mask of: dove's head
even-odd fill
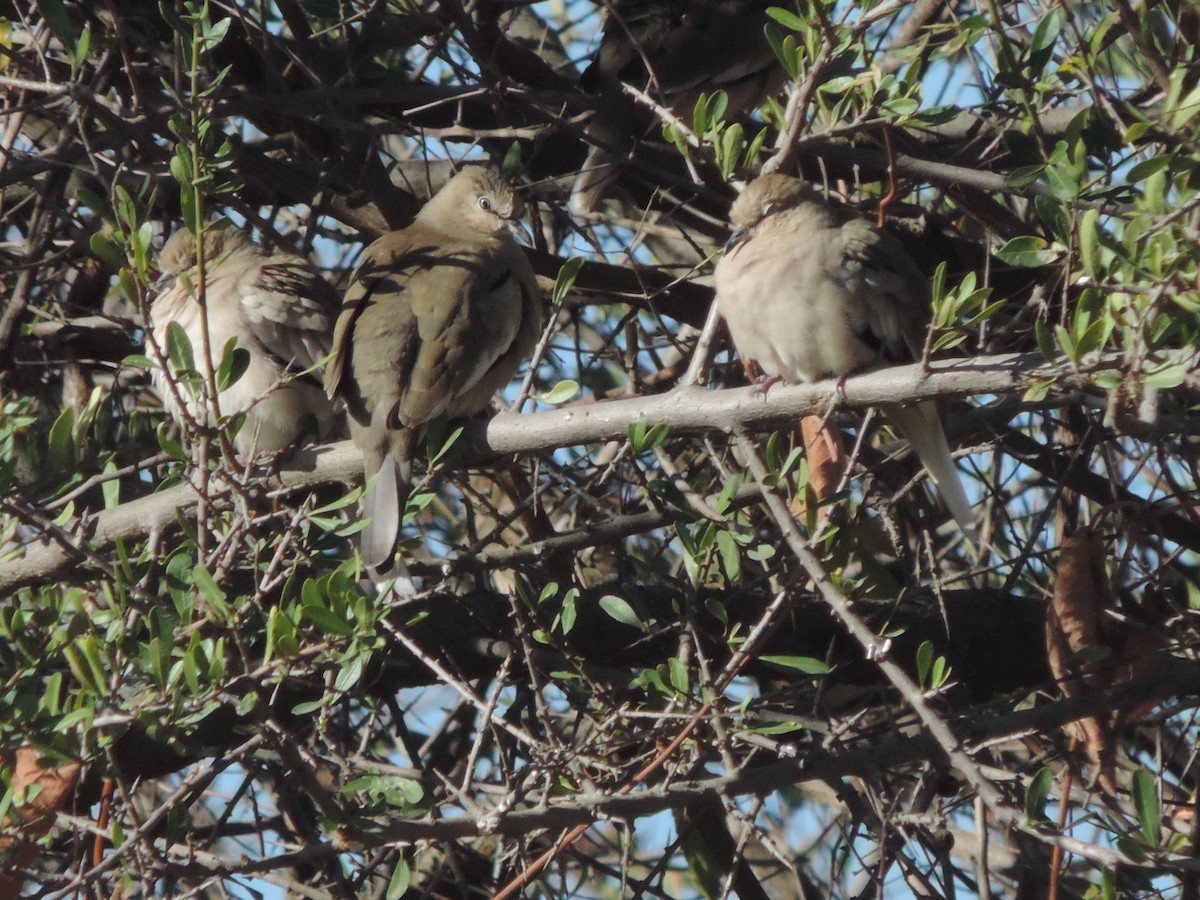
[[[166,276],[177,275],[195,268],[197,260],[196,236],[189,228],[184,227],[174,232],[165,243],[159,255],[158,265],[161,272]],[[250,240],[241,232],[232,228],[204,230],[204,254],[206,262],[211,262],[245,244],[249,244]]]
[[[771,215],[793,208],[807,202],[822,202],[819,194],[815,188],[801,179],[777,173],[772,173],[759,177],[748,185],[733,204],[730,213],[730,221],[737,232],[743,232],[753,228]]]
[[[497,171],[477,166],[469,166],[454,175],[419,213],[417,219],[427,225],[451,234],[462,231],[489,236],[508,233],[510,221],[517,217],[517,198],[513,187]]]

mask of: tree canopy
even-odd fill
[[[1200,7],[1188,0],[1110,3],[791,0],[270,0],[40,0],[0,4],[0,774],[0,896],[570,897],[1200,897],[1196,698],[1200,324]],[[243,228],[262,245],[304,255],[342,292],[366,243],[406,224],[459,166],[488,161],[520,186],[531,260],[550,310],[535,354],[487,416],[431,427],[401,549],[416,595],[369,581],[355,547],[363,458],[349,439],[246,460],[227,439],[236,417],[213,427],[167,417],[150,377],[167,359],[204,370],[188,346],[145,339],[163,238],[182,226]],[[751,385],[712,308],[712,268],[729,236],[728,207],[746,182],[769,170],[799,175],[896,235],[932,284],[925,358],[813,385]],[[978,547],[960,531],[905,444],[872,409],[936,398],[983,529]],[[797,424],[803,415],[843,430],[853,465],[835,471]],[[234,348],[193,384],[238,377]]]

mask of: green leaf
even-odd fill
[[[577,617],[577,599],[579,595],[579,590],[575,588],[570,588],[566,593],[562,602],[560,617],[560,622],[561,630],[564,635],[570,634],[575,624]]]
[[[339,671],[334,683],[334,689],[339,692],[344,693],[351,691],[359,681],[363,673],[366,654],[357,653],[348,665],[343,665]]]
[[[1038,195],[1033,202],[1039,218],[1045,227],[1055,240],[1064,243],[1068,241],[1070,234],[1070,224],[1063,204],[1054,199]]]
[[[75,645],[67,645],[62,647],[60,651],[76,681],[86,690],[93,694],[98,695],[102,693],[102,685],[97,683],[93,679],[91,670],[85,663],[84,658]]]
[[[787,655],[765,655],[758,658],[763,661],[774,665],[812,675],[821,675],[830,673],[830,667],[820,660],[811,657]]]
[[[672,657],[667,660],[669,678],[671,686],[678,692],[685,695],[690,692],[690,677],[686,663],[682,660],[676,657]]]
[[[620,596],[609,594],[602,597],[599,602],[602,610],[617,622],[645,631],[648,629],[629,602]]]
[[[232,22],[231,18],[222,18],[215,22],[208,21],[207,16],[207,6],[205,6],[205,14],[200,30],[201,39],[205,46],[204,50],[210,50],[222,41],[226,35]]]
[[[929,687],[929,679],[934,653],[934,648],[932,642],[926,640],[919,645],[916,657],[918,677],[918,683],[923,687]]]
[[[1186,97],[1182,99],[1172,111],[1171,122],[1173,128],[1178,131],[1183,129],[1200,111],[1200,85],[1190,91]]]
[[[539,400],[549,405],[557,405],[573,399],[580,391],[580,384],[570,378],[557,383],[554,387],[540,395]]]
[[[36,0],[36,7],[53,35],[74,55],[77,38],[74,26],[64,4],[59,0]]]
[[[202,667],[197,658],[198,648],[189,647],[182,657],[182,665],[184,680],[190,692],[194,695],[201,693],[200,671]]]
[[[528,591],[528,584],[522,580],[518,587],[518,593],[527,606],[531,611],[535,611],[541,608],[556,596],[560,588],[558,582],[550,582],[544,586],[535,603],[529,601],[530,595]]]
[[[719,146],[719,157],[723,178],[728,179],[731,175],[737,163],[739,154],[744,141],[742,125],[735,123],[724,131]]]
[[[72,76],[73,78],[77,76],[87,58],[90,48],[91,29],[90,23],[85,25],[79,37],[78,42],[73,55]]]
[[[633,689],[649,689],[668,696],[674,693],[664,681],[659,670],[663,666],[644,669],[641,673],[630,681],[629,687]]]
[[[778,551],[776,547],[770,544],[762,543],[747,552],[747,556],[752,560],[758,562],[764,562],[775,557]]]
[[[728,612],[723,604],[716,597],[710,597],[705,600],[705,607],[708,612],[721,623],[723,628],[727,628],[729,623]]]
[[[184,146],[179,144],[176,152],[169,161],[169,169],[172,175],[180,185],[182,190],[187,194],[192,190],[190,159]]]
[[[1134,775],[1132,785],[1132,793],[1142,833],[1147,843],[1152,847],[1158,847],[1160,842],[1160,830],[1161,826],[1156,782],[1153,776],[1144,769],[1139,769]]]
[[[1054,326],[1054,334],[1058,345],[1066,357],[1073,363],[1078,363],[1080,355],[1075,345],[1072,334],[1067,329],[1060,325]]]
[[[1135,863],[1141,863],[1147,860],[1148,856],[1144,842],[1140,840],[1127,836],[1119,836],[1116,843],[1119,851]]]
[[[136,306],[138,302],[138,286],[129,267],[126,266],[121,268],[118,274],[118,283],[125,297],[132,306]]]
[[[101,653],[103,644],[93,635],[89,634],[75,641],[75,648],[79,649],[91,673],[92,683],[96,686],[99,693],[107,693],[108,674],[110,670]]]
[[[1168,154],[1164,154],[1145,159],[1133,165],[1126,174],[1125,181],[1129,184],[1135,184],[1167,169],[1174,162],[1174,157]]]
[[[785,68],[791,80],[795,81],[800,74],[801,66],[795,38],[790,34],[784,36],[773,23],[767,23],[764,27],[764,32],[767,40],[777,58]]]
[[[230,620],[231,611],[228,605],[225,592],[221,589],[212,576],[203,565],[197,564],[192,571],[192,581],[204,596],[212,614],[210,618],[217,622]]]
[[[514,141],[510,146],[506,152],[500,167],[501,172],[504,177],[511,181],[515,181],[521,174],[523,170],[522,157],[522,145],[518,142]]]
[[[52,425],[49,434],[45,467],[50,472],[62,472],[74,467],[76,456],[75,442],[73,438],[75,419],[74,410],[70,407],[65,407]]]
[[[884,107],[894,116],[900,118],[908,117],[918,111],[919,107],[919,102],[917,99],[908,97],[898,97],[888,101]]]
[[[698,97],[693,109],[692,122],[692,131],[697,135],[703,135],[707,129],[706,127],[709,119],[708,112],[708,98],[706,94],[702,92]]]
[[[114,185],[113,192],[116,203],[115,207],[119,221],[125,226],[126,230],[132,232],[138,227],[137,205],[129,193],[120,183]]]
[[[734,583],[738,581],[740,574],[740,550],[733,536],[729,531],[721,530],[716,533],[715,544],[723,569],[730,583]]]
[[[192,558],[185,550],[181,550],[170,557],[165,568],[167,590],[180,619],[187,620],[191,618],[195,605],[195,596]]]
[[[629,439],[634,453],[640,453],[655,449],[661,445],[668,435],[668,427],[665,423],[652,426],[644,419],[639,419],[629,427]]]
[[[1039,349],[1046,360],[1051,362],[1057,355],[1057,348],[1049,327],[1047,323],[1040,319],[1034,322],[1034,330],[1035,340]]]
[[[930,677],[929,686],[936,691],[944,686],[949,676],[949,668],[943,656],[939,656],[934,659]]]
[[[99,231],[92,234],[89,240],[89,246],[93,254],[110,266],[116,268],[121,266],[126,262],[123,245],[118,237],[110,232],[104,231]]]
[[[1005,178],[1005,186],[1012,189],[1023,188],[1036,181],[1042,174],[1046,167],[1040,163],[1035,165],[1016,167]]]
[[[1057,251],[1051,250],[1045,240],[1036,236],[1020,236],[1009,240],[996,254],[1001,260],[1011,265],[1019,267],[1035,267],[1048,264],[1056,259],[1058,255]]]
[[[326,635],[334,637],[343,637],[352,636],[355,631],[353,625],[323,605],[306,604],[302,608],[302,614],[315,626]]]
[[[1194,369],[1191,365],[1179,364],[1166,365],[1144,376],[1143,383],[1147,386],[1162,389],[1173,389],[1181,386]]]
[[[181,188],[180,197],[181,218],[184,225],[194,233],[199,231],[201,226],[200,215],[195,187],[190,183]]]
[[[557,274],[552,294],[552,302],[555,306],[559,305],[573,286],[584,263],[583,257],[571,257],[561,266]]]
[[[1032,78],[1040,75],[1051,56],[1052,48],[1062,28],[1062,22],[1057,10],[1050,10],[1039,22],[1029,42],[1028,73]]]
[[[196,371],[195,367],[192,344],[185,330],[178,322],[173,321],[168,324],[167,331],[167,356],[176,373]]]
[[[1052,389],[1056,386],[1055,382],[1049,379],[1039,379],[1030,384],[1022,394],[1022,401],[1028,403],[1040,403],[1049,395]]]
[[[170,420],[163,420],[155,431],[159,449],[176,461],[184,462],[188,461],[188,455],[181,443],[172,432],[173,424]]]
[[[264,656],[264,663],[277,658],[284,658],[296,655],[299,651],[299,645],[296,639],[294,625],[285,613],[278,607],[273,607],[268,617],[267,640]]]
[[[130,244],[134,253],[134,263],[138,275],[144,282],[149,280],[149,260],[153,238],[153,230],[150,222],[146,221],[135,231],[130,234]]]
[[[223,391],[237,382],[249,367],[250,355],[246,349],[236,346],[237,340],[236,336],[229,339],[223,350],[221,362],[215,374],[218,391]]]
[[[787,9],[779,7],[771,7],[767,9],[767,15],[786,28],[801,33],[807,33],[810,28],[810,24],[791,11]]]
[[[143,652],[142,656],[145,667],[158,687],[165,689],[168,685],[168,679],[167,668],[170,657],[170,646],[159,637],[155,637],[142,647]]]
[[[1079,227],[1079,255],[1085,271],[1092,280],[1096,280],[1099,266],[1098,239],[1098,229],[1099,209],[1091,208],[1086,210],[1080,220]]]
[[[1043,767],[1032,778],[1025,794],[1024,810],[1027,818],[1033,822],[1048,821],[1044,811],[1050,788],[1053,782],[1054,772],[1048,767]]]
[[[449,452],[463,432],[463,427],[456,427],[443,442],[441,439],[446,423],[444,419],[432,424],[427,434],[427,446],[428,464],[431,466],[438,462],[445,454]],[[435,447],[439,448],[434,452]]]
[[[725,114],[728,107],[728,95],[722,90],[718,90],[709,98],[707,118],[705,132],[715,127],[724,120]]]
[[[682,130],[676,128],[669,122],[663,124],[662,129],[663,138],[666,143],[673,145],[680,154],[686,157],[688,154],[688,150],[686,137]]]
[[[408,863],[404,856],[399,856],[386,890],[386,900],[397,900],[406,894],[411,882],[411,871]]]
[[[768,129],[764,127],[758,133],[752,140],[747,148],[742,161],[743,168],[750,169],[757,169],[757,157],[766,139]]]
[[[1078,198],[1080,191],[1080,186],[1075,174],[1068,165],[1047,167],[1044,175],[1056,198],[1064,201],[1073,202]]]

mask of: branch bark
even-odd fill
[[[1119,360],[1115,355],[1096,360],[1081,370],[1062,362],[1048,363],[1038,354],[1014,354],[933,363],[928,370],[918,364],[875,371],[848,379],[840,388],[834,381],[802,386],[778,385],[765,394],[753,387],[714,391],[687,387],[656,396],[582,404],[534,414],[500,414],[488,421],[469,422],[448,462],[462,467],[508,454],[536,454],[567,447],[625,439],[632,424],[666,424],[674,435],[730,432],[739,427],[753,430],[788,425],[802,414],[825,411],[835,404],[851,409],[904,399],[1013,393],[1050,379],[1062,391],[1087,388],[1095,375],[1116,370]],[[87,575],[82,545],[101,555],[119,540],[139,539],[177,525],[177,514],[189,511],[201,498],[191,485],[182,485],[83,518],[60,534],[42,533],[22,545],[4,547],[0,573],[0,597],[48,579]],[[261,473],[264,488],[279,496],[305,491],[319,485],[354,482],[361,474],[361,456],[349,441],[299,451],[279,471]],[[230,487],[217,485],[208,499],[218,505],[227,501]]]

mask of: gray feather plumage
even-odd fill
[[[929,284],[895,238],[849,211],[831,206],[813,187],[789,175],[769,174],[750,184],[732,207],[731,220],[739,234],[715,268],[716,301],[741,357],[756,361],[767,374],[795,383],[843,376],[874,365],[912,361],[921,358],[930,314]],[[957,472],[935,403],[924,402],[908,405],[886,404],[881,411],[899,428],[930,473],[955,520],[974,541],[977,537],[977,519]]]

